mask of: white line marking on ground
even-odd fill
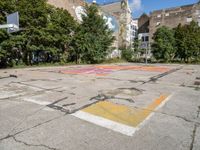
[[[34,99],[28,98],[23,98],[24,101],[31,102],[36,104],[43,105],[43,106],[51,104],[51,102],[43,101],[38,101]]]
[[[152,118],[155,113],[155,111],[156,111],[162,107],[170,100],[173,95],[172,93],[171,95],[169,95],[158,107],[157,106],[155,110],[152,110],[151,114],[138,125],[138,130],[142,128],[147,122],[147,121],[151,119],[151,116]]]
[[[129,136],[133,136],[133,135],[137,129],[138,128],[136,128],[122,124],[106,119],[101,117],[90,114],[86,112],[80,111],[77,112],[73,114],[72,115],[78,118],[89,122],[95,124],[112,130],[123,134]]]
[[[18,96],[21,94],[10,93],[6,92],[7,93],[0,93],[0,99],[8,98]]]

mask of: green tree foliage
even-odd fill
[[[146,50],[141,48],[141,40],[140,40],[137,38],[136,37],[133,44],[134,50],[134,56],[137,60],[142,54],[143,56]]]
[[[99,13],[98,6],[94,4],[90,5],[91,6],[86,5],[85,10],[85,15],[82,15],[82,22],[78,28],[77,32],[75,34],[73,42],[73,46],[74,50],[72,54],[73,54],[75,60],[76,58],[76,62],[96,63],[100,63],[101,62],[105,59],[109,52],[109,49],[113,42],[114,38],[112,35],[114,33],[107,27],[106,22],[103,18]]]
[[[133,49],[129,48],[124,49],[120,50],[122,51],[122,58],[129,62],[133,61],[133,57],[134,53]]]
[[[136,53],[137,53],[141,51],[140,44],[141,46],[141,41],[137,38],[136,37],[133,43],[134,51]]]
[[[12,10],[16,11],[15,10],[14,0],[9,0],[11,1],[0,1],[0,24],[5,24],[6,22],[6,15],[12,11]],[[6,57],[9,57],[10,53],[10,49],[9,52],[5,51],[7,50],[2,48],[2,43],[6,40],[10,39],[9,38],[9,36],[6,31],[7,30],[0,30],[0,67],[3,66],[5,66],[7,60]],[[4,46],[5,44],[5,43],[3,44]]]
[[[0,22],[1,24],[6,22],[6,14],[12,13],[18,11],[20,15],[20,25],[21,31],[19,32],[8,35],[4,29],[0,31],[0,67],[11,66],[22,61],[28,65],[42,61],[49,62],[61,61],[66,54],[70,48],[70,43],[72,39],[73,33],[75,31],[77,24],[73,17],[65,10],[56,8],[52,6],[48,5],[46,0],[22,0],[18,1],[14,0],[8,1],[0,1]]]
[[[176,51],[177,58],[181,58],[179,59],[186,61],[184,62],[195,61],[199,61],[200,57],[200,28],[197,23],[196,24],[193,20],[189,25],[183,25],[185,26],[178,25],[177,29],[176,27],[175,30],[175,35],[176,43],[177,53]]]
[[[177,27],[172,30],[168,28],[164,27],[159,28],[154,35],[153,40],[154,38],[154,42],[152,45],[153,54],[156,59],[159,60],[169,61],[174,60],[188,62],[200,62],[200,28],[196,22],[192,21],[190,24],[184,25],[179,24]]]
[[[173,60],[173,59],[175,56],[175,41],[174,34],[173,30],[172,30],[167,27],[163,26],[164,27],[159,28],[155,33],[153,37],[154,43],[153,41],[152,48],[152,52],[154,56],[157,60],[163,60],[168,62],[169,61]]]

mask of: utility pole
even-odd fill
[[[147,64],[148,63],[147,58],[147,47],[145,50],[145,64]]]

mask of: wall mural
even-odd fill
[[[82,21],[82,15],[85,15],[85,11],[83,7],[84,6],[77,6],[76,8],[75,6],[75,11],[78,21]]]
[[[119,26],[116,18],[115,17],[104,13],[103,16],[103,17],[106,21],[107,26],[108,24],[109,29],[110,29],[115,32],[118,32],[119,28]]]
[[[131,41],[132,32],[131,28],[131,24],[128,24],[127,27],[127,34],[126,41]]]
[[[117,19],[115,17],[105,13],[103,13],[103,17],[106,21],[107,26],[108,24],[109,29],[113,30],[114,32],[118,32],[119,27],[118,24]],[[74,7],[76,16],[78,20],[78,21],[82,21],[82,15],[85,15],[85,11],[83,6],[76,6],[78,7]]]
[[[127,15],[126,11],[123,11],[120,16],[119,22],[120,22],[119,37],[119,47],[121,48],[125,48],[126,47],[127,35],[127,27],[128,29],[127,22]]]

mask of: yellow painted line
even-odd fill
[[[97,116],[110,120],[116,122],[130,126],[135,127],[136,127],[146,119],[160,104],[166,100],[167,96],[168,95],[161,95],[160,97],[156,99],[144,109],[140,109],[128,107],[123,105],[116,104],[106,101],[102,101],[97,103],[82,110],[81,111]]]

